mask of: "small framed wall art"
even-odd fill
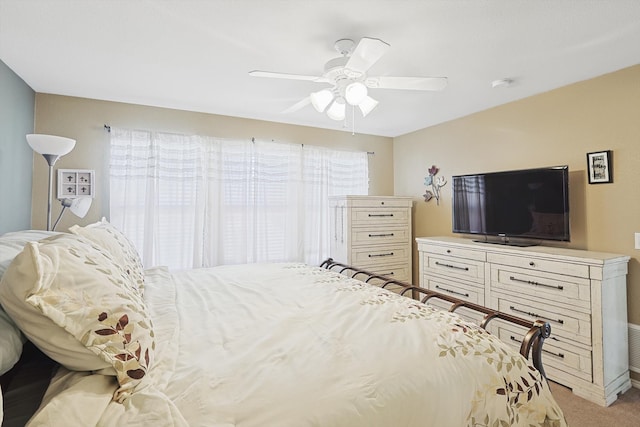
[[[588,180],[589,184],[608,183],[613,183],[612,164],[612,150],[607,150],[603,151],[587,153],[587,164]]]
[[[61,200],[65,198],[73,199],[76,198],[89,197],[93,198],[95,195],[95,170],[67,169],[58,169],[58,189],[57,198]]]

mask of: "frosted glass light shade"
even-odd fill
[[[92,197],[80,197],[78,198],[69,198],[59,199],[63,207],[59,215],[52,228],[47,228],[55,231],[55,230],[64,213],[67,208],[75,215],[81,218],[85,217],[89,210],[92,203]]]
[[[363,117],[365,117],[377,106],[379,102],[376,100],[368,96],[366,96],[363,100],[358,106],[361,111],[363,115]]]
[[[46,155],[51,155],[62,156],[70,152],[74,148],[76,141],[69,138],[59,136],[40,134],[27,134],[26,138],[30,147],[39,154]]]
[[[69,210],[75,215],[80,218],[84,218],[91,206],[92,202],[92,197],[79,197],[81,198],[76,198],[72,200]]]
[[[319,112],[323,112],[330,104],[334,97],[333,93],[328,89],[324,89],[317,92],[310,93],[310,98],[312,106]]]
[[[361,82],[354,82],[346,86],[345,91],[345,96],[346,102],[352,105],[359,105],[366,98],[368,94],[368,90],[366,86]]]
[[[345,102],[343,98],[336,98],[329,108],[327,109],[327,113],[328,117],[334,120],[344,120],[346,110],[346,106]]]

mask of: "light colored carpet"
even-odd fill
[[[633,388],[618,397],[618,399],[611,405],[605,408],[572,394],[571,390],[554,382],[550,382],[550,387],[557,402],[564,412],[566,421],[570,427],[640,427],[640,389]]]

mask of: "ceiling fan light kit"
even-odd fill
[[[310,100],[312,105],[317,111],[321,113],[325,111],[325,110],[329,105],[332,101],[334,97],[334,95],[330,89],[322,89],[321,91],[310,93]]]
[[[248,73],[252,76],[274,78],[311,81],[317,83],[328,83],[333,87],[313,92],[304,100],[285,110],[288,113],[296,111],[310,103],[320,113],[326,113],[328,117],[334,120],[345,120],[346,104],[357,106],[365,117],[380,103],[369,95],[369,89],[389,89],[431,91],[441,90],[445,88],[447,83],[446,77],[394,77],[390,76],[376,77],[367,76],[367,72],[386,52],[390,45],[379,39],[363,37],[357,44],[351,39],[341,39],[335,42],[334,47],[341,57],[331,59],[325,64],[324,73],[320,76],[311,76],[254,70]]]
[[[514,80],[510,78],[501,78],[503,79],[499,79],[492,81],[492,88],[497,88],[510,87],[514,82]]]
[[[334,120],[340,121],[345,119],[346,111],[346,104],[344,98],[338,96],[333,102],[326,112],[328,117]]]
[[[347,102],[351,105],[357,106],[366,98],[368,94],[368,90],[364,83],[357,81],[347,85],[345,88],[345,98]]]
[[[368,96],[366,96],[363,101],[358,104],[359,109],[362,113],[363,117],[365,117],[377,106],[379,102],[376,100]]]

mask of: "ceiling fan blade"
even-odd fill
[[[293,74],[273,72],[265,71],[255,70],[249,72],[249,75],[256,77],[260,77],[275,78],[283,79],[298,80],[318,82],[323,82],[329,83],[330,81],[324,77],[320,76],[313,76]]]
[[[345,66],[345,68],[360,74],[363,74],[384,55],[390,46],[390,45],[379,39],[369,38],[363,37],[354,50]]]
[[[301,100],[281,112],[281,113],[286,114],[295,112],[301,109],[311,103],[310,98],[311,97],[306,97]]]
[[[443,90],[447,85],[447,77],[399,77],[381,76],[379,77],[371,77],[366,79],[365,84],[371,88],[397,89],[406,90],[413,90],[434,91]]]

